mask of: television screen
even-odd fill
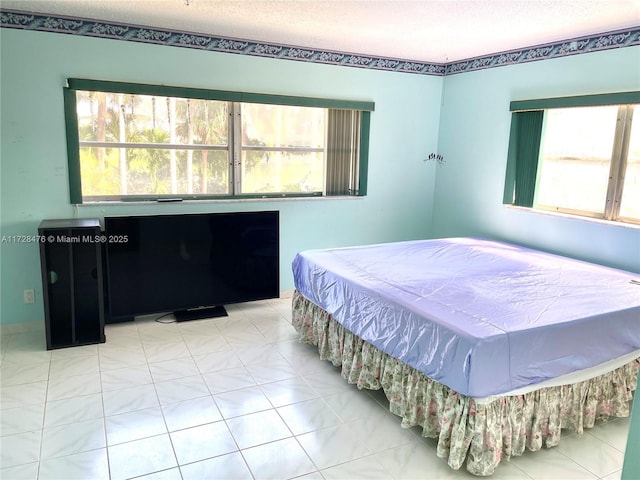
[[[253,212],[105,217],[106,257],[108,307],[110,321],[121,321],[138,315],[195,309],[279,297],[279,211]]]

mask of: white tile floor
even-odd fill
[[[145,318],[127,323],[107,325],[105,344],[46,351],[43,331],[1,336],[0,445],[1,480],[38,479],[114,479],[141,478],[158,480],[235,479],[448,479],[473,477],[464,471],[453,471],[435,455],[435,441],[419,437],[419,429],[403,430],[380,392],[359,391],[341,378],[338,369],[319,359],[315,348],[300,344],[290,323],[290,298],[228,306],[229,317],[167,324]],[[501,465],[493,477],[497,479],[620,479],[629,421],[618,418],[580,436],[568,435],[557,448],[523,455]]]

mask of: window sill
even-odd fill
[[[245,198],[234,198],[212,199],[193,200],[193,199],[169,201],[146,200],[134,201],[101,201],[87,202],[80,204],[73,204],[74,207],[87,207],[126,206],[171,205],[182,204],[197,205],[210,204],[233,203],[246,203],[257,202],[261,203],[265,202],[312,201],[349,200],[362,199],[366,198],[366,195],[356,196],[339,196],[290,196],[284,197],[272,196]]]
[[[580,221],[609,226],[626,228],[634,230],[640,230],[640,224],[639,224],[608,220],[583,216],[568,214],[569,213],[556,212],[512,205],[503,205],[506,209],[526,212],[538,215],[550,216],[557,218],[562,218],[576,221]]]

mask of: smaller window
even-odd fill
[[[623,222],[640,223],[640,109],[637,103],[617,104],[615,100],[640,100],[640,92],[606,96],[572,97],[565,99],[548,99],[537,102],[512,102],[512,110],[517,110],[518,105],[526,104],[527,109],[513,112],[505,192],[505,203]]]

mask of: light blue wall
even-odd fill
[[[630,270],[640,271],[640,229],[551,216],[501,206],[510,118],[510,100],[631,90],[640,88],[640,46],[453,75],[444,78],[338,67],[101,39],[0,28],[0,129],[0,234],[6,236],[35,234],[41,218],[95,217],[122,214],[278,209],[281,213],[281,290],[294,288],[289,265],[295,253],[303,249],[440,236],[479,235],[503,239]],[[194,87],[375,101],[376,109],[372,116],[370,154],[369,195],[362,199],[337,199],[96,207],[69,205],[62,97],[62,86],[68,77],[180,85]],[[43,319],[42,295],[37,244],[0,244],[0,324]],[[24,305],[22,295],[25,288],[36,288],[36,304]],[[433,151],[445,155],[444,165],[422,161]]]
[[[432,233],[437,236],[476,235],[497,238],[620,268],[640,272],[640,229],[537,213],[504,207],[502,201],[510,122],[509,102],[517,100],[636,90],[640,89],[640,47],[625,48],[484,70],[445,77],[438,152],[445,157],[445,164],[437,168]]]
[[[510,123],[509,102],[518,100],[638,90],[640,86],[640,46],[621,49],[485,70],[446,77],[443,90],[438,150],[445,158],[445,163],[437,167],[432,232],[436,236],[478,235],[501,239],[640,273],[640,228],[626,227],[505,207],[502,202]],[[624,479],[638,479],[639,427],[640,403],[636,394],[631,428],[626,453]]]
[[[281,290],[293,289],[290,263],[295,253],[303,249],[421,238],[430,236],[435,166],[422,161],[437,148],[442,78],[295,62],[40,32],[0,29],[1,58],[1,120],[0,181],[1,235],[34,235],[43,218],[96,217],[115,214],[161,213],[278,209],[281,213]],[[371,122],[368,197],[360,199],[329,199],[99,207],[82,206],[75,209],[69,204],[62,90],[64,80],[69,77],[162,84],[280,94],[374,101],[376,106]],[[0,246],[1,282],[1,324],[44,320],[38,245],[5,243]],[[30,305],[23,304],[23,289],[35,288],[37,303]]]

